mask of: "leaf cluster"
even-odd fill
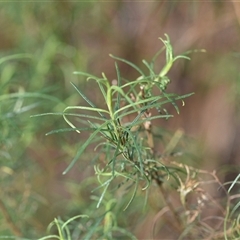
[[[132,196],[127,207],[134,198],[140,182],[144,191],[148,188],[154,179],[160,185],[165,176],[169,175],[169,171],[164,165],[156,156],[156,152],[154,144],[154,138],[151,127],[153,120],[162,118],[167,119],[174,116],[167,112],[165,108],[165,104],[172,104],[179,114],[179,109],[176,102],[180,99],[184,105],[183,99],[193,94],[188,94],[180,96],[174,93],[167,93],[166,89],[170,81],[167,75],[176,59],[190,59],[184,55],[174,56],[173,50],[168,36],[166,34],[166,40],[160,39],[164,45],[162,49],[157,53],[149,63],[145,60],[142,61],[147,68],[149,74],[146,74],[136,65],[124,59],[110,55],[114,59],[126,63],[135,69],[140,75],[136,80],[128,80],[122,77],[117,62],[115,62],[115,67],[117,76],[117,80],[111,82],[103,72],[102,77],[98,77],[82,72],[74,72],[87,78],[87,80],[96,82],[104,100],[106,107],[102,108],[94,103],[73,83],[72,84],[81,97],[86,101],[87,106],[68,106],[61,114],[71,129],[61,129],[52,131],[48,134],[63,132],[73,130],[80,134],[84,131],[91,131],[90,136],[79,149],[76,155],[63,174],[66,174],[74,165],[86,148],[93,142],[98,141],[95,148],[97,157],[104,155],[104,166],[95,165],[94,169],[101,187],[103,191],[98,203],[99,206],[110,184],[118,177],[125,179],[120,181],[126,182],[130,181],[134,187]],[[166,55],[166,62],[160,71],[156,70],[155,62],[158,56],[165,51]],[[76,119],[86,126],[78,127],[75,123]],[[164,172],[159,174],[160,170]]]

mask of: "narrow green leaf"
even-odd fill
[[[117,64],[115,61],[115,66],[117,74],[117,85],[119,89],[121,86],[121,77],[119,69]],[[121,99],[119,91],[117,91],[117,99],[114,111],[117,111],[120,107],[120,99]]]
[[[127,209],[132,202],[136,195],[136,194],[138,187],[138,177],[135,183],[135,187],[132,195],[129,201],[126,206],[123,210],[124,211]]]
[[[119,114],[119,118],[121,118],[125,116],[136,112],[140,112],[138,116],[133,120],[133,123],[137,121],[145,111],[151,108],[159,108],[165,104],[167,103],[171,103],[177,100],[181,100],[182,99],[190,96],[194,94],[193,93],[189,93],[191,94],[188,94],[180,96],[175,95],[175,97],[173,98],[174,95],[171,95],[172,99],[168,96],[167,100],[166,100],[159,102],[155,102],[158,100],[157,98],[153,101],[142,107],[138,109],[134,109],[126,112],[120,115]],[[161,97],[158,98],[161,99]],[[145,101],[144,99],[143,101]]]
[[[131,144],[134,149],[135,152],[136,150],[137,156],[137,157],[139,165],[134,163],[134,167],[139,171],[142,176],[144,175],[144,170],[143,163],[142,154],[140,150],[142,149],[140,145],[137,143],[139,143],[137,137],[138,139],[138,136],[132,132],[131,133],[130,129],[126,129],[124,130],[128,132],[128,138],[131,138]]]
[[[89,216],[87,215],[78,215],[76,216],[75,216],[66,221],[62,226],[63,229],[71,222],[76,219],[81,218],[89,218]]]
[[[77,153],[76,155],[65,171],[64,170],[63,174],[66,174],[74,165],[79,158],[86,148],[91,142],[95,137],[102,129],[102,128],[106,126],[108,122],[106,122],[100,126],[99,129],[95,130],[85,142],[80,148]]]
[[[104,99],[106,103],[107,98],[107,94],[103,86],[101,81],[98,81],[98,84],[104,98]]]
[[[232,219],[233,218],[233,214],[236,213],[237,209],[240,208],[240,201],[237,203],[236,204],[233,208],[229,216],[229,219]],[[239,214],[238,213],[238,215],[239,215]]]
[[[79,90],[76,85],[73,83],[71,83],[73,86],[84,100],[88,103],[91,107],[96,109],[96,107],[81,91],[80,92],[80,88]],[[106,119],[106,117],[100,112],[97,113],[102,117]]]
[[[90,106],[95,108],[95,105],[83,94],[84,93],[80,91],[80,88],[79,90],[75,84],[71,82],[71,83],[75,89],[80,95]]]
[[[32,117],[38,117],[51,115],[60,116],[64,116],[62,115],[77,117],[90,119],[94,119],[103,121],[107,121],[106,120],[105,118],[89,115],[84,114],[70,113],[65,113],[59,112],[61,113],[45,113],[33,115],[29,116]]]
[[[151,121],[155,119],[164,118],[169,118],[174,116],[172,115],[158,115],[146,118],[139,120],[138,120],[140,116],[141,118],[141,115],[140,113],[137,117],[137,120],[136,118],[130,123],[128,123],[124,126],[127,127],[130,129],[134,126],[139,125],[147,121]]]
[[[170,101],[168,102],[172,102],[171,103],[174,107],[177,113],[179,114],[179,109],[176,103],[175,104],[175,100],[169,97],[168,94],[165,94],[164,91],[162,92],[165,97]]]
[[[121,86],[122,89],[127,87],[132,86],[132,89],[130,90],[134,90],[134,87],[138,86],[136,85],[141,85],[142,83],[142,85],[146,84],[150,82],[158,83],[157,81],[153,81],[152,78],[152,76],[146,76],[142,77],[142,76],[137,79],[137,80],[129,82],[126,83]],[[159,75],[155,75],[156,78]]]
[[[60,237],[56,235],[48,235],[48,236],[37,239],[40,240],[44,240],[51,239],[51,240],[55,238],[55,239],[59,239],[60,240]],[[14,239],[16,239],[15,236]],[[26,238],[26,240],[27,240],[27,239]]]
[[[141,76],[145,76],[145,75],[141,70],[141,69],[134,64],[133,63],[121,58],[115,56],[111,54],[108,55],[114,59],[121,61],[129,65],[139,72]]]
[[[115,86],[114,85],[110,87],[112,88],[110,89],[114,90],[113,93],[114,95],[115,92],[119,93],[123,96],[125,100],[131,103],[133,103],[133,100],[132,102],[131,98],[128,97],[124,92],[121,87]]]
[[[182,55],[178,55],[180,56],[176,56],[173,61],[175,62],[177,59],[182,59],[191,60],[190,57],[189,57]]]
[[[65,121],[66,121],[69,126],[71,126],[71,127],[76,129],[75,125],[69,120],[68,119],[65,114],[66,111],[68,110],[75,109],[73,110],[79,109],[83,110],[94,111],[99,113],[103,112],[108,113],[108,111],[103,109],[96,108],[83,106],[68,106],[68,107],[64,109],[63,113],[63,117]],[[79,133],[80,133],[77,129],[76,131]]]
[[[101,195],[97,204],[97,207],[98,209],[103,199],[108,188],[110,184],[113,179],[113,176],[112,178],[108,180],[102,185],[100,186],[105,186],[103,191]]]
[[[70,110],[85,110],[97,112],[102,112],[106,113],[110,114],[109,113],[108,111],[104,109],[91,107],[83,106],[68,106],[68,108],[67,106],[63,112],[63,115],[65,115],[65,111]]]
[[[0,96],[0,101],[2,101],[13,98],[20,98],[18,97],[25,98],[37,98],[44,99],[52,101],[59,103],[61,103],[61,101],[57,98],[47,94],[39,93],[24,92],[22,93],[17,93],[5,94]]]
[[[146,60],[142,60],[142,61],[148,69],[150,73],[150,76],[152,77],[156,76],[155,75],[154,71],[152,67]]]
[[[112,163],[112,175],[114,178],[115,172],[115,165],[117,157],[119,154],[120,144],[121,146],[120,140],[118,140],[117,145],[115,149],[113,157],[111,161]]]
[[[15,54],[7,56],[0,58],[0,64],[1,64],[6,61],[10,60],[21,59],[26,58],[30,58],[34,57],[30,54],[24,53],[22,54]]]
[[[133,112],[139,111],[141,110],[139,106],[141,105],[146,106],[146,105],[151,106],[147,104],[154,102],[155,102],[163,98],[163,96],[154,96],[152,97],[148,97],[150,98],[140,100],[136,102],[131,102],[131,104],[126,105],[121,108],[114,113],[114,114],[118,114],[120,112],[125,110],[129,108],[134,108],[134,111]]]
[[[240,178],[240,173],[234,180],[228,190],[228,193],[230,193],[230,192],[234,186]]]
[[[85,131],[93,131],[99,129],[97,128],[85,127],[87,128],[65,128],[53,130],[45,134],[46,136],[57,133],[61,133],[73,131],[80,131],[78,132]],[[107,131],[109,130],[104,130]],[[104,131],[103,129],[102,131]]]
[[[99,78],[95,76],[85,72],[79,71],[74,71],[73,74],[78,75],[80,75],[92,78],[93,79],[97,79]]]

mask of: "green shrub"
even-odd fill
[[[178,129],[170,138],[166,130],[158,127],[162,119],[166,120],[173,117],[171,106],[179,113],[179,104],[184,106],[184,99],[190,97],[192,93],[179,96],[174,93],[168,93],[167,88],[170,81],[167,74],[177,59],[189,59],[189,52],[175,57],[169,38],[166,34],[166,39],[160,39],[164,46],[153,58],[150,62],[143,60],[147,73],[129,61],[110,55],[115,60],[116,80],[109,80],[103,72],[101,78],[82,72],[74,73],[86,77],[90,84],[96,83],[102,96],[101,102],[95,103],[89,98],[72,82],[73,87],[85,101],[86,105],[66,107],[62,113],[51,113],[42,115],[62,115],[65,121],[71,128],[52,130],[49,134],[74,131],[81,136],[85,131],[91,131],[90,136],[81,145],[72,161],[62,174],[67,174],[77,163],[84,151],[95,152],[92,161],[88,159],[89,165],[93,163],[98,187],[92,177],[87,180],[92,184],[82,184],[87,188],[91,187],[93,204],[87,205],[87,209],[78,216],[71,218],[65,222],[60,219],[55,219],[51,225],[55,225],[59,234],[54,236],[59,239],[140,239],[129,233],[134,229],[134,225],[144,212],[150,211],[149,202],[154,200],[153,192],[158,191],[157,202],[158,212],[152,221],[151,233],[147,235],[153,238],[166,237],[177,239],[230,239],[239,235],[239,218],[236,213],[239,203],[232,208],[232,199],[236,199],[238,195],[230,196],[231,189],[238,181],[238,177],[228,190],[220,181],[215,172],[204,171],[195,166],[182,152],[180,140],[184,138],[182,129]],[[126,79],[122,76],[117,63],[118,61],[128,64],[136,70],[140,76],[136,80]],[[166,62],[161,70],[155,68],[155,59],[165,51]],[[220,191],[223,201],[215,200]],[[104,102],[104,107],[99,103]],[[41,239],[47,239],[49,236]]]

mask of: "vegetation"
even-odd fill
[[[178,59],[184,58],[190,60],[186,54],[175,56],[168,35],[165,40],[161,39],[165,46],[153,57],[151,62],[143,61],[149,73],[147,74],[131,62],[111,55],[116,60],[124,62],[137,70],[140,75],[135,81],[128,80],[121,76],[117,61],[115,65],[118,80],[113,80],[112,85],[103,72],[101,78],[82,72],[74,72],[85,76],[90,81],[96,81],[107,109],[101,108],[94,103],[74,84],[72,85],[89,106],[69,106],[61,113],[50,113],[50,115],[61,115],[71,128],[54,130],[47,134],[64,132],[73,130],[80,134],[84,131],[92,131],[89,138],[79,148],[76,155],[63,174],[67,174],[71,170],[86,148],[93,142],[95,146],[94,166],[95,174],[100,185],[93,189],[93,198],[96,202],[96,209],[103,205],[100,217],[95,213],[91,213],[91,221],[86,223],[79,222],[72,225],[74,230],[68,227],[68,224],[77,218],[83,217],[88,219],[88,215],[77,216],[66,222],[57,219],[53,222],[58,230],[57,239],[120,239],[128,237],[132,239],[138,239],[119,224],[119,211],[132,211],[128,208],[134,208],[134,200],[138,197],[143,209],[147,207],[150,190],[160,192],[159,212],[154,220],[151,238],[155,238],[155,225],[161,223],[157,230],[159,237],[167,226],[171,231],[171,237],[181,239],[217,239],[221,238],[231,239],[239,237],[239,216],[237,212],[238,206],[232,203],[240,196],[231,194],[231,190],[238,181],[240,174],[232,184],[223,185],[218,178],[215,171],[211,173],[190,165],[183,160],[175,159],[180,152],[176,149],[182,136],[181,130],[177,131],[168,142],[163,133],[153,122],[160,118],[168,119],[174,116],[169,114],[165,107],[168,103],[172,104],[178,114],[180,112],[176,102],[180,100],[184,107],[185,103],[183,99],[193,94],[188,94],[180,96],[166,92],[170,80],[167,75],[173,64]],[[166,62],[160,71],[155,70],[155,59],[164,49],[166,53]],[[212,193],[213,187],[220,190],[225,200],[221,203],[216,200],[216,193]],[[179,193],[177,199],[171,199],[171,195],[175,195]],[[85,127],[77,126],[82,123]],[[159,151],[161,145],[165,146]],[[210,209],[214,212],[208,213]]]
[[[106,54],[98,53],[104,61],[93,51],[87,55],[86,46],[74,42],[77,37],[76,29],[71,27],[90,13],[100,20],[103,12],[102,5],[65,3],[61,5],[56,3],[42,4],[20,4],[18,14],[13,3],[8,3],[0,14],[9,19],[14,30],[19,23],[27,30],[24,37],[19,31],[15,31],[15,41],[9,41],[7,47],[12,50],[2,52],[0,63],[1,76],[0,89],[0,130],[1,134],[0,159],[1,184],[0,201],[0,239],[145,239],[238,239],[240,235],[239,220],[239,172],[233,161],[237,143],[237,132],[234,138],[225,138],[229,135],[229,129],[218,118],[221,128],[221,135],[217,139],[217,143],[207,140],[209,145],[216,149],[220,146],[229,146],[230,156],[226,166],[217,166],[216,161],[224,160],[218,155],[206,150],[206,145],[190,136],[189,131],[194,122],[195,129],[201,128],[196,113],[202,112],[205,118],[208,112],[193,105],[197,96],[208,93],[204,86],[191,89],[186,82],[178,83],[179,79],[188,78],[189,82],[196,83],[192,76],[203,77],[197,70],[202,69],[207,74],[207,65],[201,64],[195,59],[203,60],[203,55],[207,55],[211,62],[217,60],[212,76],[220,80],[223,75],[231,79],[228,95],[231,108],[226,107],[217,90],[212,95],[226,112],[222,118],[226,120],[232,112],[236,113],[231,125],[237,129],[239,107],[235,103],[239,96],[238,86],[239,73],[236,61],[238,55],[222,54],[222,59],[216,57],[210,47],[210,53],[195,54],[192,61],[188,61],[193,52],[203,52],[203,50],[185,52],[175,56],[168,34],[161,38],[159,43],[151,45],[157,52],[151,61],[144,60],[139,64],[139,56],[149,56],[142,49],[132,48],[134,41],[129,39],[127,52],[131,52],[131,56],[124,54],[118,57],[110,55],[113,60],[104,67]],[[115,8],[119,14],[128,12],[125,4],[116,5],[112,2],[105,11],[106,17]],[[95,43],[91,41],[90,48],[105,38],[108,21],[106,20],[97,27],[106,26],[105,32]],[[169,11],[178,11],[183,4],[164,4]],[[211,124],[211,119],[207,119],[207,130],[214,134],[215,126]],[[81,33],[86,45],[89,28],[84,28]],[[212,10],[223,11],[227,6],[223,5],[212,5]],[[210,117],[215,120],[219,113],[213,111]],[[186,33],[185,48],[190,37]],[[202,7],[192,5],[191,11]],[[211,98],[206,98],[207,105],[212,103]],[[181,38],[177,43],[174,49],[181,45]],[[63,18],[55,22],[61,12]],[[218,89],[214,80],[212,89]],[[195,113],[191,117],[186,109]],[[152,11],[159,6],[152,4]],[[164,45],[159,51],[155,48]],[[101,74],[102,68],[108,71]],[[128,29],[127,37],[132,31]],[[71,21],[67,16],[71,13]],[[114,53],[122,52],[115,49]],[[204,99],[198,102],[204,104]]]

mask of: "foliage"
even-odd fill
[[[75,81],[76,77],[70,74],[77,65],[81,65],[83,70],[86,58],[80,48],[76,49],[69,40],[64,38],[68,24],[72,24],[66,13],[72,5],[67,4],[45,3],[30,3],[22,2],[14,2],[2,3],[0,15],[2,20],[0,24],[3,30],[1,37],[0,68],[0,174],[1,187],[0,196],[0,236],[23,236],[35,239],[45,231],[46,227],[56,214],[64,213],[55,198],[57,192],[50,189],[54,178],[53,169],[58,169],[58,162],[59,156],[70,155],[74,150],[71,144],[61,143],[56,136],[46,139],[43,132],[55,127],[61,126],[61,122],[52,118],[45,122],[38,118],[30,118],[30,115],[46,111],[57,111],[65,107],[67,103],[76,102],[77,94],[68,90],[69,80]],[[74,13],[85,10],[74,6],[72,13],[72,22],[76,17]],[[66,103],[62,102],[62,98],[66,98]],[[62,17],[57,17],[61,11]]]
[[[114,1],[110,3],[76,2],[15,2],[2,3],[0,13],[1,32],[0,57],[0,181],[1,181],[0,201],[0,239],[35,239],[46,234],[47,225],[54,219],[48,234],[59,236],[126,239],[127,236],[134,239],[132,232],[138,239],[142,237],[191,239],[200,236],[207,239],[235,239],[239,237],[238,155],[239,156],[239,55],[236,47],[240,38],[236,27],[239,20],[235,3],[193,3],[173,2],[168,1],[140,3]],[[191,61],[178,61],[173,65],[170,64],[165,69],[171,68],[166,77],[175,80],[165,90],[166,96],[169,92],[183,94],[194,90],[197,94],[186,100],[186,107],[181,109],[181,99],[161,105],[160,109],[149,106],[150,102],[143,102],[140,85],[147,85],[147,81],[133,86],[130,83],[140,73],[135,67],[140,66],[139,61],[158,49],[155,39],[165,31],[170,33],[172,41],[177,42],[175,52],[185,51],[185,49],[203,47],[209,49],[207,54],[198,55]],[[113,115],[116,111],[117,97],[121,100],[119,109],[130,106],[113,116],[121,122],[116,124],[119,135],[118,137],[115,130],[99,131],[82,153],[78,152],[89,137],[88,128],[92,134],[104,121],[97,111],[75,108],[80,106],[91,107],[79,94],[79,91],[98,108],[108,112],[102,113],[113,128],[114,124],[99,86],[112,93]],[[143,109],[145,105],[152,115],[150,117],[154,154],[149,147],[151,135],[145,130],[144,117],[148,113]],[[69,123],[77,127],[60,131],[47,137],[43,135],[52,129],[64,129],[66,123],[58,116],[64,116]],[[83,81],[84,73],[71,74],[77,68],[101,77],[94,77],[87,82]],[[111,58],[105,58],[110,50],[123,59],[116,59],[117,67],[111,67]],[[124,158],[124,150],[134,149],[133,163]],[[157,172],[162,182],[160,188],[154,179],[144,173]],[[67,160],[72,157],[75,161],[66,175],[61,175],[68,163]],[[160,83],[152,87],[153,92],[149,94],[156,97],[160,93],[161,96]],[[54,112],[43,118],[30,118],[29,116],[43,112]],[[194,138],[185,136],[182,129],[174,130],[180,126],[189,134],[196,137],[201,143],[199,148]],[[164,57],[155,58],[155,66],[164,66]],[[149,68],[138,68],[148,78],[151,75]],[[182,113],[173,118],[175,102]],[[127,140],[124,146],[116,145],[117,139]],[[114,79],[116,69],[120,76],[120,82]],[[167,98],[158,99],[156,105],[168,100]],[[104,68],[107,80],[100,74]],[[145,112],[139,117],[140,112],[135,109],[143,109]],[[162,79],[162,88],[169,79]],[[158,75],[162,71],[158,69],[152,73]],[[146,166],[145,156],[151,157]],[[75,115],[89,115],[91,118],[81,117]],[[142,101],[141,106],[131,104]],[[94,177],[94,164],[98,178]],[[129,130],[129,123],[136,126]],[[123,58],[132,61],[125,64]],[[205,20],[210,27],[206,29]],[[74,157],[76,152],[82,155]],[[73,105],[73,109],[65,108]],[[87,215],[90,217],[74,217]],[[129,95],[133,91],[133,97]]]
[[[168,35],[165,35],[166,40],[160,38],[164,46],[153,58],[151,62],[143,61],[148,70],[147,74],[137,66],[124,59],[110,55],[113,59],[126,63],[135,69],[141,75],[135,80],[129,80],[122,77],[116,61],[115,65],[117,80],[110,81],[103,72],[101,78],[82,72],[74,72],[88,78],[86,80],[96,82],[106,108],[101,107],[93,102],[73,83],[71,84],[88,105],[84,106],[67,106],[62,113],[52,113],[42,114],[36,116],[61,115],[71,128],[53,130],[46,135],[74,131],[80,135],[85,131],[93,132],[77,151],[76,155],[63,174],[67,174],[75,165],[82,154],[92,143],[95,145],[94,170],[100,185],[91,191],[98,191],[99,195],[93,197],[97,202],[96,207],[100,209],[102,204],[106,207],[101,217],[91,221],[89,230],[85,233],[79,233],[78,237],[86,239],[90,237],[96,239],[121,239],[121,236],[116,235],[116,230],[124,233],[126,238],[129,233],[122,228],[117,227],[120,214],[116,216],[113,210],[117,205],[123,211],[127,212],[137,197],[144,198],[143,193],[145,193],[145,199],[142,203],[142,209],[148,205],[149,191],[153,188],[160,192],[162,200],[161,208],[154,221],[152,235],[154,239],[156,230],[158,237],[165,227],[155,228],[158,221],[166,221],[169,217],[164,215],[170,214],[170,227],[174,233],[170,236],[180,239],[197,239],[201,238],[218,239],[223,236],[227,239],[238,235],[239,228],[237,215],[235,215],[238,204],[232,209],[231,202],[236,196],[229,196],[230,189],[237,183],[238,177],[232,184],[228,191],[220,182],[215,172],[210,172],[193,167],[183,161],[181,162],[175,160],[176,148],[183,134],[179,129],[168,142],[161,153],[158,149],[164,136],[159,137],[159,132],[155,121],[159,119],[168,119],[174,116],[168,113],[166,106],[172,105],[179,114],[178,100],[185,106],[184,99],[193,94],[187,94],[180,96],[166,91],[170,80],[167,75],[173,64],[178,59],[191,59],[184,54],[175,57]],[[215,186],[216,189],[221,189],[225,195],[227,205],[217,202],[213,193],[208,189],[208,185]],[[62,229],[68,225],[59,220],[55,219],[54,224],[58,227],[59,239],[75,239],[68,229],[67,236],[63,237]],[[156,70],[155,59],[165,50],[166,62],[160,71]],[[219,216],[206,215],[206,211],[210,208],[217,212]],[[170,197],[178,192],[178,201],[173,201]],[[74,226],[82,229],[82,221]],[[211,221],[219,221],[212,226]]]

